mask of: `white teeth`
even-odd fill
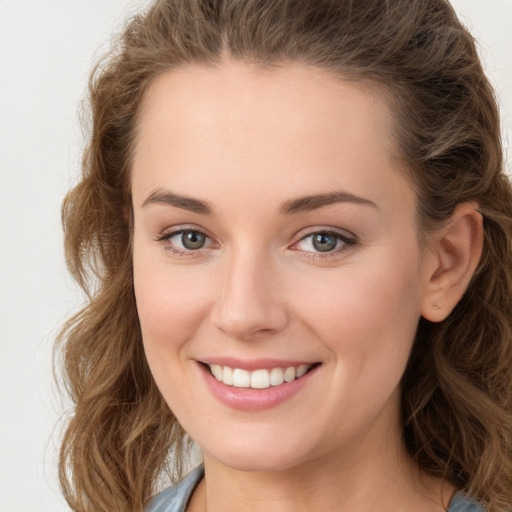
[[[241,369],[233,369],[233,376],[232,380],[233,386],[238,387],[246,388],[250,387],[251,381],[251,375],[249,371]]]
[[[224,366],[223,371],[223,375],[222,379],[216,379],[218,380],[222,380],[223,383],[227,385],[233,385],[233,371],[232,367]]]
[[[251,371],[251,388],[262,389],[270,387],[270,374],[268,370],[263,369],[259,370]]]
[[[301,365],[296,368],[292,366],[285,368],[260,369],[250,372],[244,369],[232,368],[228,366],[222,366],[215,364],[209,365],[212,375],[219,381],[227,385],[243,388],[264,389],[273,386],[278,386],[286,382],[290,382],[303,376],[310,369],[312,365]]]
[[[310,366],[308,365],[302,365],[298,367],[296,371],[296,378],[299,378],[305,374],[308,370]]]
[[[223,379],[223,368],[219,365],[212,364],[214,365],[210,365],[210,368],[212,373],[215,377],[217,380],[222,381]]]
[[[272,386],[276,386],[282,384],[284,381],[284,377],[283,370],[280,368],[273,368],[270,372],[270,383]]]
[[[290,382],[296,379],[296,372],[294,367],[289,367],[285,369],[284,374],[284,379],[286,382]]]

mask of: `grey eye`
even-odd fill
[[[315,249],[320,252],[326,252],[331,251],[337,247],[338,237],[330,234],[322,233],[318,233],[312,236],[312,244]]]
[[[181,235],[181,242],[184,248],[188,250],[195,250],[203,248],[205,244],[207,239],[206,235],[200,232],[196,231],[184,231]]]

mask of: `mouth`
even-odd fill
[[[278,387],[301,378],[322,363],[303,364],[295,366],[278,367],[249,370],[216,364],[211,364],[203,363],[217,381],[229,386],[236,388],[266,389],[272,387]]]
[[[318,362],[275,360],[266,359],[247,361],[240,361],[229,358],[218,359],[208,361],[197,361],[207,388],[218,401],[232,409],[250,412],[262,411],[271,409],[291,399],[303,389],[309,388],[319,374],[322,363]]]

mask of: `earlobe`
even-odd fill
[[[483,241],[483,218],[477,209],[479,204],[472,202],[458,204],[448,223],[435,234],[428,259],[429,263],[426,267],[426,288],[422,298],[422,305],[421,312],[423,317],[434,322],[439,322],[447,318],[464,294],[479,263],[482,251]]]

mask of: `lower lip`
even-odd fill
[[[198,363],[206,383],[212,394],[222,403],[230,408],[247,411],[259,411],[273,408],[297,394],[314,376],[319,368],[319,366],[315,367],[303,376],[288,383],[284,383],[278,386],[273,386],[263,389],[241,388],[227,385],[217,380],[203,364]]]

